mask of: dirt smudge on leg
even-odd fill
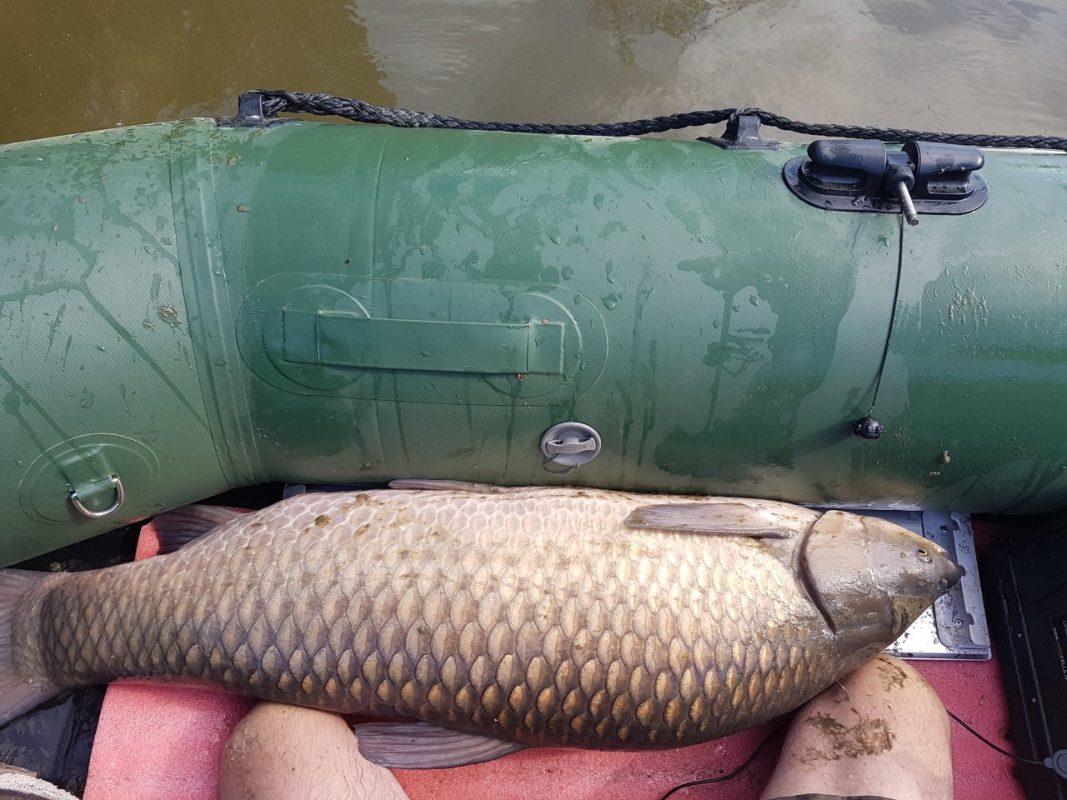
[[[898,665],[885,659],[879,658],[877,665],[878,672],[882,679],[885,691],[888,692],[895,688],[903,690],[908,679],[908,675],[904,669]]]
[[[810,745],[800,760],[804,763],[812,763],[816,761],[835,761],[844,757],[853,758],[868,755],[877,755],[892,749],[895,736],[884,719],[860,716],[855,725],[847,726],[828,714],[818,713],[804,719],[802,724],[812,726],[821,734],[822,742],[818,745]]]

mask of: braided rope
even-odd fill
[[[485,122],[411,110],[373,105],[360,100],[323,94],[269,90],[259,92],[265,117],[274,117],[281,113],[305,113],[346,118],[353,121],[409,128],[444,128],[461,130],[606,136],[633,136],[725,122],[743,114],[757,117],[763,124],[782,130],[818,136],[870,139],[894,142],[917,140],[986,147],[1050,149],[1067,150],[1067,138],[1035,135],[1014,135],[934,132],[902,128],[883,128],[855,125],[801,122],[758,108],[734,108],[687,112],[638,120],[609,123],[575,124]]]

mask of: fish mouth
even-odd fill
[[[944,594],[959,583],[965,572],[964,568],[945,556],[938,556],[936,565],[938,576],[938,596]]]

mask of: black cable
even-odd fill
[[[898,214],[899,232],[898,259],[890,318],[881,358],[877,372],[874,390],[870,407],[867,413],[868,418],[872,418],[890,348],[890,344],[896,317],[902,274],[902,264],[904,248],[904,216]]]
[[[951,711],[947,711],[948,715],[970,733],[976,737],[985,744],[1003,755],[1021,762],[1034,765],[1044,766],[1044,762],[1040,760],[1031,759],[1019,756],[1003,749],[986,738],[958,716]]]
[[[672,788],[661,796],[660,800],[666,800],[676,793],[691,787],[730,780],[738,775],[751,765],[751,764],[777,735],[785,730],[786,725],[782,725],[769,734],[743,763],[732,771],[721,776],[696,780],[680,784]]]
[[[764,124],[780,129],[810,135],[870,139],[893,142],[917,140],[987,147],[1007,147],[1067,150],[1067,138],[1041,135],[1018,135],[953,133],[830,123],[806,123],[758,108],[744,107],[693,111],[631,121],[586,124],[510,123],[479,121],[405,109],[373,105],[360,100],[319,93],[292,92],[283,90],[259,90],[254,93],[261,98],[263,116],[269,118],[281,113],[306,113],[345,118],[354,121],[404,127],[422,127],[509,132],[609,136],[632,136],[724,122],[742,115],[755,116]]]

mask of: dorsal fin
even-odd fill
[[[703,502],[639,506],[625,518],[624,524],[629,528],[652,529],[665,531],[698,533],[708,535],[740,536],[758,538],[789,538],[791,531],[771,515],[741,503],[721,502]]]
[[[500,493],[513,491],[515,487],[507,487],[488,484],[449,480],[421,479],[400,479],[391,481],[388,488],[402,490],[444,490],[477,493]]]
[[[196,540],[245,513],[217,506],[199,505],[191,505],[158,515],[152,520],[159,540],[159,555],[174,552],[189,543]]]

